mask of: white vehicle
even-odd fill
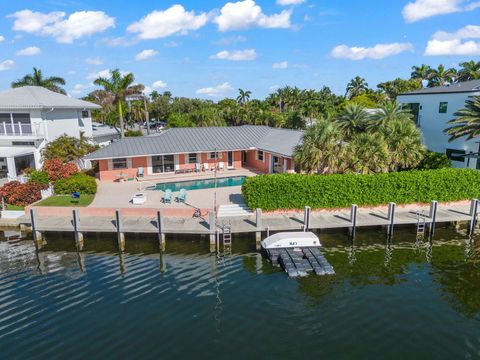
[[[321,245],[319,238],[315,234],[311,232],[281,232],[270,236],[261,241],[261,246],[266,250],[274,249],[291,248],[314,247],[320,247]]]

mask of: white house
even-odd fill
[[[51,141],[64,134],[78,138],[83,131],[86,137],[92,137],[92,127],[91,110],[101,108],[99,105],[69,97],[46,89],[42,87],[28,86],[6,90],[0,93],[0,179],[8,177],[13,178],[17,177],[24,169],[29,167],[37,169],[41,167],[41,150]]]
[[[454,113],[465,107],[466,100],[474,96],[480,96],[480,79],[452,84],[447,86],[420,89],[407,93],[400,94],[397,98],[398,103],[408,104],[414,115],[415,120],[423,132],[425,144],[429,150],[444,153],[452,160],[452,164],[456,167],[466,167],[476,169],[480,169],[480,159],[477,158],[480,151],[480,139],[467,141],[463,139],[456,140],[452,142],[448,141],[449,137],[443,132],[445,128],[449,127],[448,121],[455,118]]]

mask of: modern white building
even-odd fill
[[[454,167],[466,167],[476,169],[480,169],[480,160],[478,155],[480,151],[480,139],[467,141],[464,139],[459,139],[452,142],[448,142],[449,136],[442,132],[450,125],[446,122],[455,118],[454,113],[465,107],[466,100],[474,96],[480,96],[480,79],[452,84],[447,86],[420,89],[407,93],[400,94],[397,98],[398,103],[408,104],[414,116],[416,122],[423,132],[425,144],[429,150],[444,153],[451,159]]]
[[[82,131],[89,138],[93,137],[92,127],[91,110],[101,108],[99,105],[69,97],[46,89],[42,87],[28,86],[6,90],[0,93],[0,178],[14,178],[21,174],[25,168],[41,168],[41,151],[47,143],[65,134],[79,138]]]

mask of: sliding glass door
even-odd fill
[[[152,172],[155,173],[159,173],[174,172],[174,155],[159,155],[157,156],[152,156]]]

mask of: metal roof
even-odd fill
[[[178,128],[172,128],[159,135],[152,136],[124,138],[86,156],[86,159],[92,160],[164,154],[173,154],[197,152],[225,151],[259,149],[276,153],[280,155],[291,157],[294,146],[300,142],[303,131],[278,129],[262,126],[244,125],[246,126],[218,127]]]
[[[461,82],[451,84],[446,86],[442,86],[427,88],[425,88],[399,94],[400,96],[405,95],[412,95],[435,94],[459,93],[480,92],[480,80],[473,80],[469,81]]]
[[[101,109],[101,106],[93,103],[77,99],[51,91],[45,88],[37,86],[26,86],[24,87],[14,88],[0,92],[0,110],[4,110],[43,109],[60,108],[67,109]]]

